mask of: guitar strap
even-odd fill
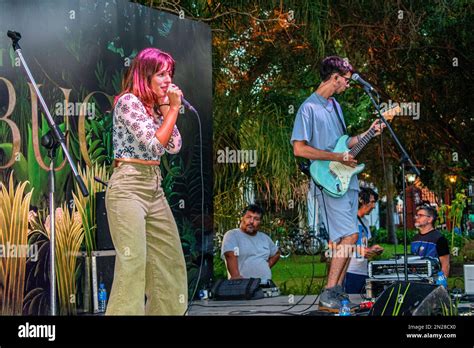
[[[366,236],[367,236],[368,239],[368,229],[366,225],[364,223],[362,219],[358,216],[357,215],[358,220],[362,226]]]
[[[345,126],[341,116],[339,113],[338,109],[335,103],[333,98],[331,98],[331,101],[336,112],[337,116],[338,119],[340,123],[343,130],[344,134],[347,134],[347,130]]]

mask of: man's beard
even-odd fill
[[[249,233],[253,233],[255,232],[255,228],[252,224],[252,226],[247,226],[246,228],[246,232]]]
[[[417,228],[424,227],[428,225],[428,223],[416,223],[413,225]]]

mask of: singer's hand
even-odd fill
[[[181,104],[181,99],[183,95],[182,91],[176,85],[172,84],[170,84],[168,88],[167,95],[170,104],[170,108],[174,107],[175,108],[180,108]]]

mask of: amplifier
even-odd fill
[[[464,277],[465,291],[466,295],[474,295],[474,265],[472,264],[466,264],[463,266],[464,270]]]
[[[262,283],[261,282],[260,287],[262,290],[265,298],[266,297],[276,297],[280,296],[280,290],[276,284],[270,279],[266,281],[268,282],[266,283]]]
[[[280,296],[280,290],[277,286],[273,287],[261,288],[263,292],[265,298],[266,297],[276,297]]]
[[[383,279],[404,280],[404,258],[397,259],[399,260],[394,259],[386,260],[370,261],[368,265],[368,272],[369,278]],[[416,280],[432,277],[439,267],[439,263],[435,260],[431,258],[410,257],[407,262],[409,279]]]

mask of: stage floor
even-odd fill
[[[210,300],[194,301],[188,313],[191,316],[225,316],[229,315],[238,316],[249,316],[257,315],[269,316],[308,315],[320,315],[322,316],[335,315],[330,313],[318,311],[317,299],[317,295],[308,295],[302,299],[303,296],[298,295],[291,299],[289,296],[282,296],[246,301],[218,301]],[[470,316],[474,315],[474,301],[462,302],[458,304],[458,315],[465,316]],[[360,304],[363,300],[360,295],[349,295],[351,303]],[[369,312],[360,312],[354,315],[363,316]]]
[[[203,300],[194,301],[187,315],[194,316],[220,316],[231,315],[240,316],[263,315],[265,316],[270,315],[280,316],[293,315],[306,315],[310,314],[321,315],[333,315],[333,314],[321,312],[317,313],[313,312],[318,310],[317,299],[317,295],[308,295],[302,299],[303,295],[297,295],[293,297],[283,296],[273,297],[247,301],[225,301]],[[349,295],[351,303],[359,304],[362,300],[361,295]]]

